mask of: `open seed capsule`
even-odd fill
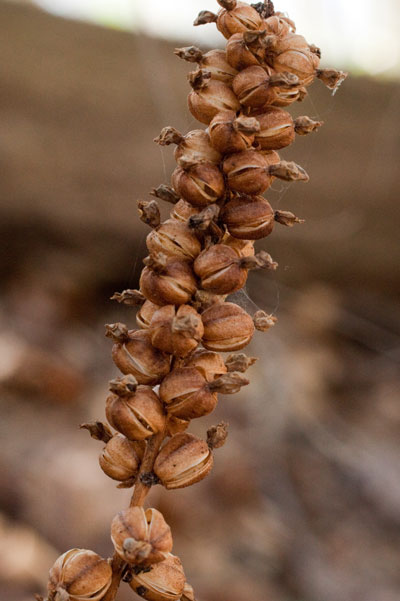
[[[179,305],[189,303],[197,288],[196,280],[193,272],[189,264],[185,261],[171,260],[165,260],[158,257],[145,259],[148,266],[142,271],[140,282],[140,287],[141,291],[146,298],[159,306],[171,304]]]
[[[153,316],[150,328],[151,330],[151,338],[153,346],[165,352],[178,357],[184,357],[193,351],[198,345],[202,337],[204,330],[200,316],[194,308],[188,305],[182,305],[177,308],[173,305],[166,305],[158,310]]]
[[[276,87],[288,89],[295,88],[300,85],[299,79],[296,75],[286,72],[282,72],[273,74],[268,72],[260,66],[253,66],[245,69],[236,76],[233,82],[233,89],[239,100],[242,105],[248,107],[255,109],[263,106],[270,100],[270,89]]]
[[[266,199],[261,196],[240,196],[229,201],[225,206],[221,216],[222,220],[226,225],[230,234],[235,237],[244,240],[257,240],[270,235],[274,227],[274,212],[271,206]]]
[[[164,428],[166,419],[163,407],[158,397],[151,387],[147,386],[138,386],[135,391],[135,386],[129,384],[128,378],[113,380],[110,384],[110,389],[113,393],[107,398],[106,407],[106,413],[107,419],[111,426],[124,435],[130,440],[134,441],[147,439]],[[124,379],[127,382],[127,386],[123,386]]]
[[[48,586],[49,600],[68,599],[71,601],[100,601],[106,593],[111,584],[112,576],[112,570],[109,562],[92,551],[81,549],[72,549],[60,556],[50,570]]]
[[[202,315],[204,328],[203,345],[207,349],[219,352],[228,352],[239,350],[245,347],[251,340],[255,330],[254,324],[252,318],[239,306],[232,303],[227,302],[216,304],[207,309]]]
[[[184,591],[185,583],[185,577],[182,565],[178,557],[168,554],[165,560],[152,566],[150,571],[143,571],[133,576],[130,586],[139,596],[148,601],[176,601],[180,600]]]
[[[160,397],[166,405],[168,413],[182,419],[188,420],[205,416],[213,411],[217,403],[217,394],[211,391],[207,385],[207,381],[200,371],[194,367],[184,367],[175,369],[164,379],[160,386]]]
[[[229,110],[239,111],[240,105],[236,96],[230,87],[226,84],[220,81],[210,79],[210,73],[200,70],[190,75],[190,82],[193,88],[188,98],[188,103],[189,109],[194,117],[200,122],[208,125],[218,112]]]
[[[163,561],[172,550],[173,543],[170,529],[161,513],[155,509],[147,509],[146,511],[141,507],[131,507],[118,513],[114,518],[111,525],[111,537],[115,550],[121,558],[129,564],[141,566],[149,566]]]
[[[170,358],[157,349],[154,348],[151,342],[151,334],[145,330],[131,330],[124,341],[115,343],[112,350],[112,357],[115,363],[124,375],[130,374],[134,376],[139,384],[143,384],[156,385],[170,371]]]
[[[202,252],[197,258],[194,264],[194,271],[199,278],[202,288],[213,292],[220,295],[226,294],[230,294],[244,287],[248,274],[248,270],[241,263],[242,259],[238,258],[236,252],[231,248],[223,244],[219,244],[210,247]]]
[[[237,117],[235,112],[231,111],[226,111],[217,114],[211,122],[209,128],[210,139],[214,147],[219,150],[221,154],[229,154],[243,151],[249,149],[252,145],[255,139],[255,135],[259,130],[259,126],[258,121],[254,118],[242,116]]]
[[[147,247],[150,253],[156,253],[161,252],[170,257],[192,262],[201,251],[201,245],[195,234],[190,230],[186,224],[179,223],[175,220],[171,219],[166,221],[149,233],[146,240]]]
[[[230,65],[239,71],[251,66],[259,66],[263,63],[262,50],[264,50],[260,46],[260,37],[264,35],[263,31],[254,32],[246,31],[246,32],[234,34],[229,39],[226,48],[226,53],[227,59]]]
[[[268,34],[271,34],[282,38],[288,35],[296,32],[296,27],[293,21],[291,20],[282,13],[276,13],[265,20],[263,26]]]
[[[272,177],[267,170],[268,166],[268,162],[264,156],[255,150],[247,150],[227,157],[223,164],[223,170],[228,179],[228,184],[231,190],[252,195],[261,194],[269,188],[272,182]]]
[[[189,160],[194,163],[207,162],[214,164],[220,164],[221,156],[211,145],[209,137],[206,131],[202,130],[193,130],[184,136],[172,127],[165,127],[154,141],[163,146],[173,144],[177,144],[174,155],[179,166],[182,161],[185,165]]]
[[[127,482],[137,475],[141,462],[135,446],[131,441],[121,434],[117,434],[108,441],[99,458],[99,462],[102,470],[112,479],[122,482]]]
[[[269,62],[276,72],[289,72],[299,77],[300,85],[309,86],[313,81],[320,62],[319,54],[311,50],[309,45],[303,36],[295,34],[291,34],[278,39],[278,40],[269,59]]]
[[[231,66],[227,60],[226,54],[224,50],[214,49],[204,53],[198,48],[194,46],[179,48],[175,49],[175,54],[186,61],[198,64],[199,68],[207,71],[211,74],[211,79],[218,80],[231,86],[233,79],[237,74],[237,70]]]
[[[225,8],[219,11],[217,21],[217,28],[228,40],[233,34],[243,32],[247,30],[255,30],[262,29],[263,25],[263,20],[259,13],[247,3],[241,2],[234,0],[229,0],[229,2],[225,2],[223,0],[218,3]],[[229,9],[225,7],[229,5]]]
[[[184,488],[193,484],[205,478],[212,468],[213,462],[213,456],[206,442],[188,433],[180,433],[174,435],[162,448],[159,453],[155,462],[154,471],[164,486],[168,489]]]
[[[177,167],[172,175],[172,184],[174,188],[183,199],[189,202],[196,207],[205,207],[210,204],[214,203],[223,196],[225,188],[224,179],[222,174],[218,168],[210,163],[199,163],[195,164],[189,164],[185,169],[181,167]]]

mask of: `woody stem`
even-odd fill
[[[130,506],[143,506],[146,497],[150,490],[151,485],[147,484],[141,480],[141,476],[148,474],[152,472],[157,455],[161,445],[165,437],[165,429],[153,436],[148,440],[138,476],[136,482],[133,494],[131,499]],[[111,562],[112,572],[112,581],[109,589],[101,601],[114,601],[117,594],[121,579],[126,564],[115,551]]]

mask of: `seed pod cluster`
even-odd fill
[[[293,22],[281,13],[275,13],[271,0],[252,5],[236,0],[218,0],[219,12],[202,11],[194,24],[214,23],[226,39],[226,49],[205,52],[194,46],[176,49],[175,55],[198,66],[188,77],[191,88],[187,103],[194,118],[207,127],[184,134],[172,127],[165,127],[154,141],[162,146],[175,145],[176,166],[169,185],[163,184],[151,191],[154,198],[173,204],[169,219],[161,223],[161,213],[156,199],[138,201],[140,218],[152,228],[146,239],[148,253],[140,279],[140,290],[127,290],[112,297],[118,302],[137,307],[137,330],[120,323],[106,325],[106,335],[113,340],[112,359],[122,375],[111,381],[106,406],[107,424],[86,425],[93,437],[106,443],[99,459],[102,470],[122,487],[135,486],[130,508],[119,513],[112,522],[111,537],[115,548],[112,579],[110,564],[92,552],[74,549],[60,557],[50,572],[49,601],[99,601],[112,586],[106,601],[114,601],[121,576],[139,596],[150,601],[194,600],[194,592],[186,581],[181,562],[172,553],[172,534],[161,513],[154,509],[143,510],[141,506],[151,486],[159,484],[169,490],[186,487],[203,480],[213,467],[213,451],[224,444],[228,432],[223,422],[209,430],[205,440],[186,432],[190,421],[212,413],[221,395],[234,394],[249,382],[243,374],[256,360],[242,353],[229,355],[225,360],[221,353],[234,353],[248,346],[256,330],[267,332],[277,319],[261,310],[252,316],[227,297],[245,286],[250,270],[275,271],[277,264],[266,251],[255,252],[254,242],[272,235],[276,222],[290,227],[303,221],[289,211],[275,210],[263,195],[277,177],[285,181],[308,181],[308,175],[298,164],[281,160],[278,151],[291,145],[297,136],[315,132],[323,123],[304,117],[293,119],[286,107],[305,98],[308,87],[317,77],[334,91],[347,75],[339,71],[319,68],[321,52],[299,35]]]

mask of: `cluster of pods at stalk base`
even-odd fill
[[[194,46],[176,49],[177,56],[199,66],[188,76],[192,90],[187,101],[192,115],[208,128],[195,130],[183,135],[172,127],[165,127],[155,141],[162,146],[174,144],[177,166],[172,175],[171,186],[163,184],[151,191],[153,197],[173,204],[169,219],[162,223],[157,200],[139,201],[140,218],[152,228],[147,237],[148,256],[140,279],[140,290],[127,290],[112,297],[120,303],[138,307],[137,329],[118,323],[106,326],[107,336],[113,340],[112,358],[123,376],[111,381],[106,406],[106,419],[116,433],[99,421],[91,434],[107,443],[100,456],[100,468],[123,488],[135,485],[148,441],[161,432],[165,437],[154,463],[151,482],[172,489],[186,487],[203,479],[213,467],[213,449],[223,445],[227,433],[222,425],[210,430],[206,441],[186,432],[190,421],[213,412],[220,394],[232,394],[250,382],[242,375],[255,360],[237,352],[248,346],[256,329],[266,332],[276,321],[274,317],[259,310],[253,317],[226,297],[244,287],[250,270],[275,270],[277,265],[266,251],[254,251],[254,241],[270,236],[276,223],[291,226],[302,221],[289,211],[275,211],[263,195],[277,177],[286,181],[308,181],[307,173],[297,163],[282,161],[276,151],[291,145],[297,135],[312,133],[323,124],[306,117],[292,118],[286,107],[307,97],[307,88],[317,77],[333,90],[346,78],[343,72],[319,69],[320,51],[296,33],[295,23],[281,13],[275,13],[271,2],[266,1],[252,6],[235,0],[217,0],[222,7],[218,14],[202,11],[194,24],[215,23],[227,40],[226,49],[203,52]],[[149,601],[194,600],[193,591],[186,582],[180,560],[172,554],[171,530],[158,510],[132,506],[115,517],[112,524],[112,539],[117,554],[131,568],[129,582],[134,591]],[[112,578],[109,564],[91,551],[73,549],[59,558],[51,572],[48,600],[65,600],[101,600]],[[86,580],[81,577],[84,561],[88,567]]]

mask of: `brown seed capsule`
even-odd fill
[[[236,117],[236,113],[232,111],[226,111],[217,114],[211,122],[209,128],[209,132],[212,145],[223,155],[244,151],[251,148],[255,138],[255,134],[259,131],[259,126],[258,122],[255,118],[242,116]]]
[[[152,566],[150,571],[142,571],[134,575],[130,583],[131,588],[141,597],[149,601],[177,601],[181,599],[185,589],[185,577],[182,565],[178,557],[168,554],[165,560]]]
[[[220,153],[212,147],[209,136],[205,130],[194,130],[190,132],[185,136],[181,135],[174,127],[165,127],[160,134],[154,141],[163,146],[174,144],[178,145],[174,154],[178,165],[184,165],[188,162],[198,163],[203,162],[208,162],[218,165],[221,160]]]
[[[201,245],[195,234],[188,228],[186,224],[179,223],[175,220],[170,219],[161,224],[158,228],[152,230],[147,236],[146,243],[149,252],[153,254],[161,252],[169,257],[192,262],[201,251]]]
[[[295,128],[292,116],[286,111],[277,107],[271,107],[266,108],[262,114],[257,116],[257,120],[260,126],[260,131],[256,134],[255,138],[257,146],[264,150],[277,150],[288,146],[295,140]]]
[[[225,189],[224,179],[218,167],[210,163],[198,163],[194,164],[190,163],[184,168],[178,166],[172,174],[172,184],[181,197],[195,206],[201,208],[213,203],[223,196]]]
[[[154,258],[149,258],[145,261],[148,266],[142,271],[140,282],[140,287],[142,292],[147,299],[160,306],[164,305],[173,304],[179,305],[189,303],[197,288],[196,280],[193,272],[189,264],[185,261],[169,260],[158,255]]]
[[[230,352],[242,349],[251,341],[255,328],[250,315],[236,304],[226,302],[213,305],[202,314],[204,329],[203,344],[206,349],[223,352]]]
[[[301,102],[306,98],[308,94],[306,88],[302,86],[290,88],[271,87],[269,91],[269,96],[266,105],[281,107],[285,107],[289,106],[295,102]]]
[[[203,335],[204,331],[200,316],[194,308],[188,305],[182,305],[177,308],[173,305],[166,305],[158,310],[154,315],[151,322],[151,338],[153,346],[165,352],[178,357],[184,357],[193,351],[198,345]]]
[[[170,218],[181,223],[187,224],[188,220],[193,216],[198,214],[200,209],[194,207],[192,204],[182,199],[177,203],[175,204],[170,214]]]
[[[164,486],[168,489],[184,488],[198,482],[207,476],[212,468],[213,462],[213,456],[207,444],[202,440],[188,433],[180,433],[173,436],[162,448],[157,457],[154,467],[154,471]]]
[[[111,538],[115,549],[119,556],[125,561],[130,564],[141,566],[149,566],[163,561],[172,550],[173,543],[170,529],[161,513],[155,509],[147,509],[146,511],[141,507],[131,507],[115,515],[111,525]]]
[[[218,112],[229,110],[239,111],[240,105],[236,96],[228,85],[220,81],[210,79],[210,73],[200,70],[189,75],[189,80],[193,88],[188,98],[188,103],[189,109],[194,117],[200,122],[208,125]]]
[[[198,349],[183,362],[182,367],[194,367],[203,375],[207,382],[211,382],[214,380],[227,373],[227,368],[222,357],[219,353],[214,352],[203,349]]]
[[[251,66],[258,66],[262,65],[264,61],[263,59],[264,49],[261,40],[265,35],[265,31],[245,31],[245,32],[232,35],[227,42],[226,53],[227,60],[231,66],[240,71]]]
[[[207,381],[197,368],[184,367],[175,369],[163,380],[160,386],[160,397],[165,404],[169,414],[187,420],[202,417],[212,412],[217,404],[217,394],[209,389]]]
[[[228,179],[228,185],[232,191],[239,192],[249,195],[259,195],[266,191],[270,186],[274,178],[277,177],[286,181],[308,181],[309,177],[303,168],[293,162],[288,162],[284,161],[278,162],[279,156],[275,151],[261,151],[249,150],[240,153],[234,154],[226,158],[223,164],[223,170]]]
[[[179,48],[175,49],[175,54],[186,61],[198,64],[200,68],[210,72],[211,78],[225,83],[230,86],[234,78],[237,74],[237,70],[230,65],[227,59],[225,51],[216,49],[204,53],[198,48],[194,46]]]
[[[257,240],[266,237],[272,233],[274,226],[274,212],[271,206],[266,199],[261,196],[240,196],[233,199],[225,205],[221,218],[226,225],[230,234],[235,237],[244,240]]]
[[[104,448],[99,458],[100,468],[111,478],[121,482],[125,482],[134,479],[138,472],[140,465],[140,459],[133,443],[121,434],[116,434],[109,441]]]
[[[227,157],[223,163],[223,170],[227,178],[229,187],[233,191],[254,195],[261,194],[269,188],[272,182],[272,178],[268,171],[268,163],[264,156],[255,150],[248,150],[239,153],[233,154]]]
[[[112,350],[112,357],[115,363],[124,375],[132,374],[140,384],[156,385],[169,371],[170,367],[170,358],[152,346],[150,333],[145,330],[130,330],[126,340],[115,343]]]
[[[272,74],[268,72],[260,66],[253,66],[245,69],[236,76],[233,82],[233,89],[239,100],[242,105],[254,109],[264,106],[270,98],[270,88],[275,87],[290,89],[298,87],[299,83],[299,79],[296,75],[286,72]]]
[[[156,305],[150,301],[146,300],[142,307],[138,312],[136,316],[136,321],[140,328],[145,329],[149,328],[151,320],[154,314],[161,306]]]
[[[217,28],[228,40],[233,34],[243,32],[247,30],[257,30],[262,28],[263,24],[263,20],[257,11],[248,4],[234,0],[228,0],[226,3],[225,0],[218,0],[220,5],[224,7],[219,11],[217,21]]]
[[[106,417],[111,426],[130,440],[135,441],[146,439],[165,428],[165,414],[161,403],[158,397],[151,387],[147,386],[138,386],[135,390],[135,385],[130,383],[129,378],[119,378],[110,382],[110,389],[112,393],[107,399],[106,404]]]
[[[68,599],[71,601],[100,601],[106,593],[111,584],[112,576],[112,572],[110,564],[104,559],[92,551],[81,549],[72,549],[60,556],[50,570],[48,583],[49,601],[55,601]]]
[[[302,85],[307,86],[312,83],[316,75],[316,70],[319,65],[320,59],[318,55],[310,49],[309,45],[303,36],[295,34],[291,34],[282,38],[278,38],[271,55],[270,54],[269,63],[277,72],[288,72],[297,76]]]
[[[196,273],[201,280],[201,284],[204,289],[213,291],[217,294],[231,294],[245,286],[249,270],[262,269],[276,269],[277,263],[270,261],[270,256],[263,251],[254,257],[239,258],[234,250],[228,246],[221,244],[217,244],[202,252],[196,260],[194,267]]]

